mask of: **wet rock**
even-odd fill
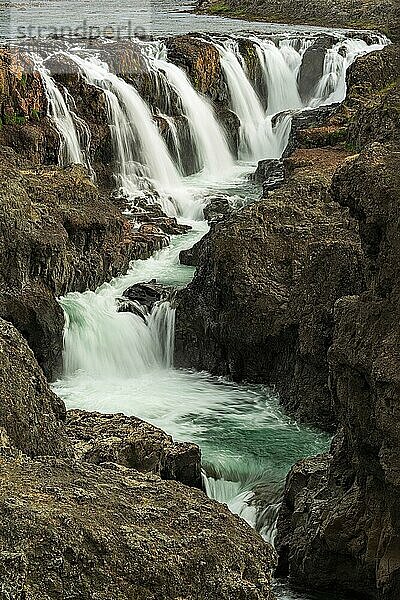
[[[0,318],[0,394],[1,398],[0,411],[1,446],[10,445],[21,450],[27,455],[34,456],[49,454],[63,456],[70,454],[70,445],[63,430],[63,423],[65,419],[65,408],[62,401],[51,391],[43,374],[25,340],[15,328],[9,323]]]
[[[219,221],[227,217],[232,211],[232,206],[227,197],[210,197],[208,203],[204,209],[204,218],[209,222],[214,222]]]
[[[112,464],[102,467],[91,464],[48,457],[40,460],[31,460],[2,450],[0,458],[0,523],[0,574],[3,590],[8,594],[51,600],[64,596],[76,596],[83,600],[117,598],[124,600],[138,598],[149,600],[157,598],[173,598],[229,600],[236,598],[256,600],[272,600],[271,571],[274,561],[273,551],[246,523],[230,513],[227,508],[209,499],[199,490]]]
[[[170,38],[166,41],[166,45],[168,53],[168,58],[173,62],[185,70],[196,90],[203,94],[207,95],[214,101],[227,101],[227,92],[221,69],[219,53],[213,44],[207,42],[190,35],[183,35]]]
[[[269,193],[267,198],[242,209],[214,226],[203,239],[196,274],[189,286],[177,294],[176,349],[175,364],[230,376],[234,379],[268,383],[276,386],[281,395],[281,401],[293,414],[331,430],[335,421],[328,383],[328,366],[326,353],[333,336],[333,307],[336,300],[344,295],[361,291],[363,283],[361,251],[356,227],[346,211],[333,202],[329,190],[333,173],[348,155],[344,150],[303,150],[296,153],[284,163],[290,177],[284,187]]]
[[[124,291],[121,299],[123,302],[127,300],[140,305],[146,308],[148,312],[151,312],[155,304],[168,298],[173,288],[169,286],[159,283],[154,279],[146,283],[138,283],[131,286]]]
[[[400,118],[398,108],[400,100],[400,84],[398,76],[400,69],[400,54],[399,45],[390,45],[380,52],[375,52],[359,59],[351,66],[347,77],[348,91],[344,109],[350,113],[348,132],[348,142],[353,148],[360,149],[371,142],[392,143],[399,144]]]
[[[326,35],[320,37],[305,51],[299,72],[298,79],[298,87],[301,99],[306,106],[315,95],[316,88],[321,79],[323,73],[325,57],[328,50],[336,43],[337,39],[331,36]]]
[[[251,178],[254,182],[262,183],[263,198],[267,196],[268,192],[278,188],[283,184],[285,176],[284,166],[282,160],[276,159],[268,159],[259,161],[256,171],[252,174]]]
[[[66,432],[72,442],[76,457],[92,464],[99,464],[111,462],[145,473],[153,473],[166,480],[174,480],[193,487],[202,488],[201,475],[201,455],[199,447],[195,444],[174,442],[171,437],[161,430],[135,417],[128,417],[122,414],[104,414],[87,412],[80,410],[73,410],[67,412]]]

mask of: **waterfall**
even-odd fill
[[[109,120],[118,165],[117,180],[123,193],[134,198],[145,190],[154,189],[159,193],[162,206],[166,214],[183,216],[187,218],[197,218],[202,210],[184,188],[181,178],[170,156],[166,145],[159,132],[148,107],[134,88],[118,76],[110,72],[108,66],[94,57],[82,58],[75,54],[67,54],[80,68],[89,83],[104,90],[106,96]]]
[[[81,164],[90,167],[83,154],[74,121],[71,113],[61,92],[40,59],[34,55],[35,65],[42,78],[48,104],[48,113],[51,119],[54,123],[60,135],[59,164],[63,166],[70,164]]]
[[[178,95],[190,128],[197,152],[197,159],[205,175],[221,178],[221,176],[229,176],[233,169],[233,158],[230,152],[225,135],[214,114],[210,103],[195,90],[183,70],[162,57],[154,59],[153,65],[165,74],[170,85]]]
[[[60,301],[65,313],[66,323],[64,334],[64,370],[66,375],[71,375],[78,371],[84,372],[91,377],[106,377],[110,379],[124,379],[134,376],[139,377],[155,369],[170,368],[172,364],[174,324],[174,311],[168,302],[156,305],[150,315],[138,305],[137,310],[141,311],[141,315],[128,312],[119,312],[113,288],[105,286],[102,293],[86,292],[82,294],[72,292]]]
[[[295,72],[288,65],[281,50],[271,41],[254,38],[253,40],[262,69],[266,93],[265,94],[268,98],[268,103],[267,114],[272,115],[282,111],[301,108],[302,104],[298,90]]]
[[[313,39],[305,39],[290,38],[286,39],[280,40],[279,47],[281,53],[287,64],[297,79],[297,78],[305,51],[311,46],[314,41]]]
[[[252,161],[270,157],[274,154],[271,143],[272,124],[268,122],[260,101],[244,70],[238,57],[239,53],[237,42],[229,40],[223,45],[216,44],[220,54],[221,66],[227,81],[232,109],[240,119],[240,136],[239,159]]]
[[[358,39],[346,39],[337,43],[331,48],[327,50],[324,61],[323,73],[320,81],[314,93],[314,97],[311,103],[313,107],[332,104],[338,102],[342,102],[346,96],[346,74],[347,70],[357,57],[363,54],[382,49],[387,43],[387,39],[383,36],[377,36],[376,43],[368,45],[364,40]]]

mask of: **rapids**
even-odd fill
[[[209,496],[225,503],[269,540],[273,542],[276,516],[285,476],[293,463],[302,457],[324,451],[330,442],[324,434],[296,423],[281,411],[275,391],[262,386],[240,385],[202,373],[175,369],[173,365],[174,311],[169,303],[159,304],[145,320],[135,314],[118,312],[116,301],[131,284],[152,279],[178,287],[188,285],[193,275],[193,268],[179,264],[179,251],[190,247],[207,232],[208,226],[202,217],[202,209],[212,195],[225,196],[236,208],[257,200],[258,192],[247,178],[262,158],[280,158],[289,138],[292,111],[303,110],[297,86],[297,77],[304,53],[314,38],[303,39],[298,33],[289,30],[284,37],[282,27],[272,28],[280,37],[257,33],[256,25],[248,38],[254,45],[263,76],[264,96],[253,85],[239,50],[238,35],[216,35],[207,38],[218,50],[227,88],[230,108],[240,120],[238,157],[233,156],[221,125],[210,101],[196,91],[183,69],[169,61],[162,41],[141,42],[143,57],[166,91],[165,107],[149,107],[134,86],[112,72],[108,64],[92,50],[69,42],[57,50],[77,65],[87,84],[104,90],[107,103],[108,122],[112,134],[114,174],[117,192],[132,199],[154,192],[164,211],[193,226],[189,234],[172,238],[170,245],[147,260],[133,262],[127,275],[117,278],[93,292],[71,293],[60,299],[65,315],[64,352],[64,375],[52,386],[70,408],[76,407],[104,412],[122,412],[140,417],[162,428],[179,440],[198,442],[202,450],[205,488]],[[60,163],[76,162],[87,165],[86,143],[73,111],[73,102],[56,83],[47,68],[51,53],[40,58],[40,69],[49,101],[49,115],[57,126],[62,144]],[[374,44],[338,35],[338,41],[327,53],[321,79],[313,94],[312,107],[343,100],[346,91],[345,76],[347,68],[358,54],[381,47],[386,41],[377,37]],[[176,94],[179,99],[181,114],[187,120],[194,146],[196,173],[185,177],[182,167],[182,142],[172,114],[164,114]],[[174,151],[170,150],[154,121],[152,111],[164,116],[171,133]],[[305,599],[306,595],[293,593],[277,584],[277,596],[285,600]],[[286,114],[274,119],[280,111]]]

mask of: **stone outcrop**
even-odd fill
[[[281,556],[281,572],[288,572],[296,581],[326,589],[334,586],[360,593],[362,597],[396,600],[400,592],[400,562],[399,545],[400,515],[397,504],[400,491],[399,431],[400,359],[399,355],[400,335],[400,275],[398,262],[400,213],[400,179],[398,170],[399,152],[391,147],[374,144],[359,155],[347,161],[335,175],[333,187],[334,198],[351,209],[360,222],[360,233],[366,260],[366,275],[368,290],[361,295],[341,298],[335,306],[335,329],[329,358],[334,406],[341,428],[328,456],[307,461],[295,466],[288,478],[280,521],[278,544]]]
[[[230,600],[234,598],[257,600],[272,600],[270,570],[274,561],[272,549],[246,524],[224,507],[207,498],[201,491],[113,464],[103,467],[79,462],[48,457],[40,460],[30,460],[4,449],[0,454],[0,547],[0,576],[3,594],[13,597],[40,598],[47,600],[69,597],[130,600],[134,598],[153,600],[157,598]]]
[[[42,371],[36,361],[32,352],[24,339],[10,323],[0,319],[0,429],[1,433],[0,446],[14,446],[30,456],[49,454],[57,456],[65,456],[71,453],[70,445],[63,429],[63,424],[66,414],[63,402],[50,390]]]
[[[122,414],[110,414],[90,413],[79,410],[72,410],[67,413],[66,432],[73,445],[76,457],[91,464],[114,463],[145,473],[153,473],[166,480],[174,480],[190,486],[201,488],[201,455],[199,447],[194,444],[174,442],[170,436],[160,429],[149,424],[135,417],[128,417]]]
[[[361,292],[363,283],[361,251],[356,226],[346,211],[333,201],[329,189],[333,172],[347,158],[346,150],[298,150],[285,164],[289,179],[281,189],[269,192],[267,197],[217,223],[199,244],[196,253],[198,266],[193,282],[177,294],[176,361],[178,365],[230,376],[236,380],[247,380],[277,385],[283,404],[300,417],[329,429],[333,427],[335,421],[330,398],[326,352],[332,340],[334,302],[343,295]]]

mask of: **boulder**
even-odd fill
[[[38,365],[31,350],[22,336],[10,323],[0,318],[0,427],[2,433],[1,446],[12,446],[19,449],[29,456],[35,456],[49,454],[57,456],[65,456],[71,453],[70,446],[64,431],[63,426],[66,417],[64,404],[50,389],[42,371]]]
[[[166,299],[170,294],[173,288],[159,283],[154,279],[146,283],[138,283],[131,286],[123,292],[122,301],[128,300],[138,304],[145,308],[150,313],[156,303]]]
[[[71,441],[77,458],[92,464],[99,464],[111,462],[145,473],[153,473],[166,480],[174,480],[193,487],[202,488],[201,475],[201,455],[199,447],[194,444],[174,442],[170,436],[160,429],[149,424],[136,417],[128,417],[122,414],[103,414],[76,410],[72,410],[67,412],[66,433]]]
[[[0,573],[3,595],[48,600],[64,597],[78,597],[82,600],[134,599],[151,600],[158,598],[197,600],[230,600],[234,598],[257,600],[272,600],[271,583],[271,569],[274,563],[274,551],[249,526],[225,507],[209,499],[199,490],[110,463],[102,467],[82,462],[48,457],[34,461],[4,450],[0,452]]]

